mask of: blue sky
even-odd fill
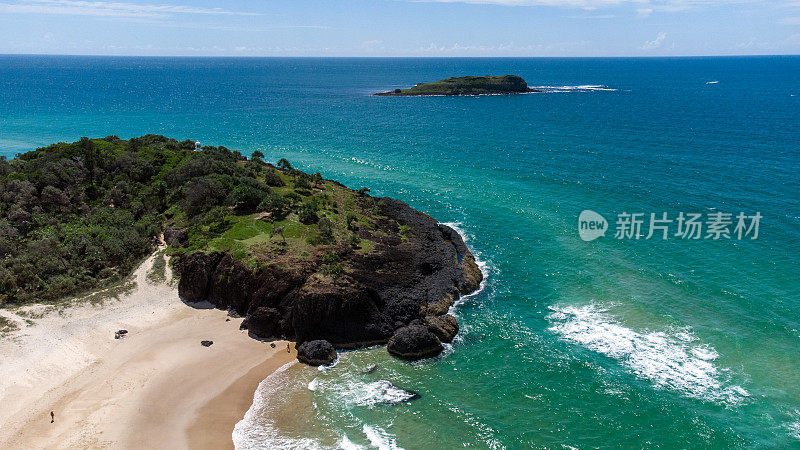
[[[0,0],[0,53],[20,53],[193,56],[655,56],[769,54],[800,54],[800,0],[751,1],[693,0],[377,0],[284,1],[270,0],[247,1],[143,0],[95,1],[61,0]]]

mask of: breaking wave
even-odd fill
[[[402,448],[397,445],[395,438],[390,434],[384,430],[376,426],[364,425],[362,429],[365,435],[366,435],[372,446],[381,450],[398,450]]]
[[[727,369],[720,369],[713,362],[720,356],[712,346],[699,343],[697,337],[686,328],[674,333],[662,332],[637,332],[620,324],[601,308],[595,305],[580,306],[552,307],[548,319],[553,323],[549,329],[566,341],[618,360],[636,376],[649,381],[658,389],[670,389],[689,397],[731,406],[739,405],[749,397],[749,393],[740,386],[730,383]]]
[[[360,406],[373,407],[379,405],[389,405],[407,402],[417,397],[417,393],[400,388],[385,380],[366,383],[361,382],[354,379],[351,379],[343,383],[328,386],[328,392],[336,396],[339,401],[349,409],[354,406]]]
[[[233,444],[237,450],[255,450],[265,448],[265,444],[269,449],[292,449],[301,448],[312,449],[321,448],[320,444],[313,439],[307,438],[298,439],[281,435],[269,418],[264,416],[264,412],[267,408],[269,400],[281,395],[281,386],[285,385],[287,378],[286,370],[297,362],[293,361],[286,364],[268,376],[261,382],[256,390],[252,404],[245,414],[244,418],[235,425],[232,435]]]
[[[461,222],[445,222],[440,224],[450,227],[458,233],[473,255],[475,262],[482,274],[483,278],[478,288],[475,292],[462,296],[458,299],[457,299],[448,312],[455,316],[456,308],[467,300],[480,294],[485,288],[489,275],[489,267],[486,261],[482,260],[480,253],[475,250],[469,243],[470,238],[467,234],[461,227]]]
[[[572,86],[568,85],[562,86],[532,86],[533,89],[537,89],[543,92],[550,93],[573,92],[587,92],[604,91],[611,92],[618,91],[618,89],[608,87],[604,85],[576,85]]]

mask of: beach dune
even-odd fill
[[[0,310],[3,316],[19,323],[19,328],[0,337],[0,448],[190,448],[233,448],[231,432],[251,404],[257,384],[275,370],[296,358],[293,343],[287,353],[287,341],[264,342],[250,338],[239,326],[242,319],[229,318],[224,311],[187,305],[179,300],[176,289],[167,283],[153,283],[146,279],[156,255],[152,255],[131,276],[135,286],[127,293],[95,305],[85,302],[60,309],[40,305],[15,311]],[[128,329],[125,339],[113,339],[117,329]],[[212,340],[214,345],[203,347],[200,340]],[[51,410],[56,420],[51,423]]]

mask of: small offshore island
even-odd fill
[[[249,159],[224,147],[206,146],[196,152],[194,141],[181,142],[161,136],[149,135],[124,141],[115,136],[55,144],[2,161],[2,247],[5,256],[0,271],[0,307],[37,302],[52,302],[125,279],[145,256],[153,253],[162,235],[171,266],[180,277],[177,291],[188,305],[206,301],[236,317],[245,317],[242,327],[257,338],[296,341],[299,361],[314,365],[329,364],[335,360],[337,350],[387,343],[390,353],[405,360],[437,356],[458,331],[458,323],[448,311],[458,297],[475,291],[483,278],[474,258],[457,232],[398,200],[368,196],[368,189],[353,190],[331,180],[299,171],[284,159],[277,166],[264,162],[259,151]]]
[[[437,81],[418,84],[408,89],[396,89],[392,91],[373,94],[377,96],[449,96],[502,95],[520,94],[540,91],[536,89],[529,88],[526,81],[517,75],[503,75],[501,76],[475,76],[453,77]]]

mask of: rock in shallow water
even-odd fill
[[[326,365],[330,365],[336,360],[337,354],[335,349],[331,343],[325,340],[313,340],[301,344],[297,349],[298,353],[297,357],[300,362],[313,366]]]
[[[424,319],[424,323],[428,330],[438,337],[441,342],[451,343],[459,330],[459,326],[455,317],[449,314],[439,316],[428,316]]]
[[[427,358],[438,355],[444,349],[440,340],[423,325],[412,325],[398,329],[388,342],[387,349],[390,354],[404,359],[415,360]]]

